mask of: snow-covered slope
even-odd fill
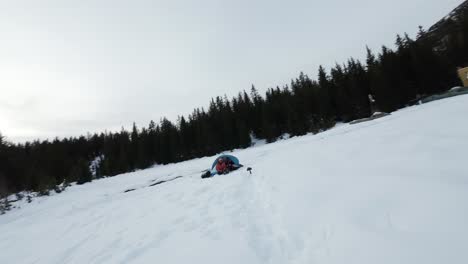
[[[384,118],[354,125],[342,125],[321,134],[304,136],[234,152],[245,165],[253,167],[253,175],[243,170],[206,180],[200,179],[200,172],[211,164],[213,157],[198,159],[104,179],[80,186],[73,186],[63,193],[35,200],[0,217],[0,263],[250,263],[468,263],[468,115],[468,96],[464,95],[405,109]],[[148,186],[156,181],[185,176],[156,186]]]

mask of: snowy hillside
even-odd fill
[[[117,176],[70,188],[62,194],[37,199],[0,217],[0,263],[217,263],[425,263],[468,263],[468,121],[468,94],[405,109],[383,118],[354,125],[342,125],[321,134],[304,136],[234,152],[243,164],[254,168],[251,175],[244,170],[210,179],[200,179],[201,171],[211,164],[213,157],[209,157]],[[150,186],[153,182],[184,176],[159,185]]]

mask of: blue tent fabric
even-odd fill
[[[211,169],[213,169],[216,165],[219,158],[221,158],[226,159],[226,158],[231,160],[234,164],[235,165],[240,165],[239,160],[237,157],[230,155],[220,155],[222,156],[217,157],[213,163]]]

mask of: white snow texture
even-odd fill
[[[383,118],[354,125],[345,124],[319,134],[293,138],[233,152],[245,166],[253,167],[252,175],[244,169],[229,174],[207,179],[200,179],[201,171],[209,167],[215,157],[209,157],[147,169],[68,188],[65,192],[47,197],[42,197],[0,216],[0,263],[165,263],[276,263],[354,263],[358,264],[391,263],[468,263],[468,109],[468,94],[404,109]],[[149,187],[151,183],[184,175],[184,177]]]

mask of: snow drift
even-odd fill
[[[38,199],[0,217],[0,263],[231,263],[468,263],[468,128],[468,96],[464,95],[401,110],[383,118],[353,125],[342,125],[323,133],[294,138],[235,152],[245,165],[253,167],[252,175],[243,170],[205,180],[200,179],[201,171],[209,167],[214,157],[208,157],[154,168],[104,179],[80,186],[73,186],[63,193]],[[174,180],[155,185],[154,183],[170,179]]]

